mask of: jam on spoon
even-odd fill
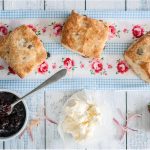
[[[38,92],[36,91],[40,90],[45,87],[48,86],[48,85],[53,83],[57,81],[66,75],[67,71],[66,69],[62,69],[60,70],[53,75],[45,81],[31,91],[22,97],[21,98],[17,98],[15,102],[10,103],[8,106],[8,104],[4,104],[0,106],[2,107],[0,108],[2,113],[4,112],[8,114],[8,115],[12,113],[14,106],[21,102],[21,101],[35,92]]]

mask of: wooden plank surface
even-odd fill
[[[128,101],[127,105],[127,109],[130,114],[139,113],[143,114],[142,115],[142,117],[133,121],[130,122],[130,127],[140,130],[137,133],[129,132],[127,136],[127,147],[130,149],[146,149],[150,148],[150,113],[148,111],[147,106],[150,101],[150,92],[146,91],[144,92],[128,92],[127,97],[127,101]]]
[[[89,9],[94,9],[109,10],[124,10],[125,8],[125,0],[86,0],[86,7],[87,11]]]
[[[83,0],[56,0],[58,1],[52,0],[46,0],[45,3],[45,9],[51,9],[49,10],[53,9],[51,10],[58,9],[68,10],[77,9],[85,9],[85,1]]]
[[[134,121],[134,123],[131,122],[130,126],[139,129],[139,132],[135,133],[129,132],[125,138],[121,143],[117,138],[115,142],[111,142],[110,139],[108,143],[107,137],[105,137],[107,141],[109,147],[111,144],[111,148],[126,148],[135,148],[133,149],[142,148],[150,148],[150,123],[149,114],[146,108],[147,104],[150,100],[150,96],[149,92],[139,92],[133,91],[131,92],[127,92],[127,98],[125,92],[98,92],[99,97],[104,99],[110,103],[112,107],[114,116],[118,117],[117,115],[116,108],[120,108],[125,115],[126,110],[132,113],[138,112],[143,114],[143,117],[141,119]],[[14,0],[13,1],[9,0],[4,0],[4,6],[3,4],[3,0],[0,0],[0,9],[4,9],[8,10],[23,9],[79,9],[98,9],[121,10],[125,10],[125,8],[128,10],[150,10],[150,0],[90,0],[86,0],[86,8],[85,5],[85,0],[80,1],[70,0],[59,0],[55,1],[49,0],[28,0],[24,1]],[[36,138],[33,144],[27,134],[25,134],[22,140],[16,139],[4,143],[4,148],[8,149],[40,148],[65,148],[62,141],[59,136],[57,130],[57,126],[50,124],[47,122],[42,122],[39,127],[34,130],[33,135]],[[40,93],[33,97],[28,101],[28,105],[31,105],[31,110],[34,110],[33,115],[35,115],[35,110],[39,109],[39,107],[44,107],[44,102],[46,105],[46,112],[48,116],[55,119],[55,113],[53,113],[54,109],[56,108],[56,104],[59,104],[57,110],[60,106],[73,92],[66,92],[58,91],[55,93],[48,91],[44,93]],[[110,148],[103,143],[99,143],[95,145],[90,145],[86,147],[78,145],[70,145],[71,148],[85,148],[89,149],[94,148],[100,149],[101,148]],[[0,142],[0,149],[3,149],[3,142]]]
[[[127,6],[127,10],[150,10],[150,0],[127,0],[127,4],[126,2]]]
[[[3,10],[3,0],[0,0],[0,10]]]
[[[50,149],[57,148],[55,149],[63,148],[76,149],[80,148],[89,149],[112,148],[125,148],[126,146],[126,137],[121,143],[118,139],[116,132],[116,126],[112,124],[110,127],[110,125],[112,122],[112,118],[109,118],[111,119],[107,121],[111,123],[105,124],[105,130],[107,129],[106,133],[103,136],[105,142],[102,142],[102,140],[95,142],[92,144],[86,145],[86,144],[68,143],[70,142],[64,144],[58,133],[56,125],[48,123],[47,121],[46,125],[46,148]],[[45,101],[46,107],[46,114],[52,119],[58,122],[60,113],[60,109],[61,110],[64,103],[75,91],[67,92],[61,91],[55,92],[47,91],[46,94],[46,103]],[[110,110],[113,115],[114,116],[118,116],[117,112],[117,108],[120,108],[125,115],[126,109],[126,103],[125,92],[104,92],[96,91],[95,93],[96,97],[98,97],[97,101],[98,100],[100,99],[105,101],[107,105],[110,105]],[[111,132],[115,134],[109,136],[109,132],[110,134]],[[105,141],[108,140],[110,141],[109,144]],[[89,91],[88,93],[93,93],[93,91]],[[99,101],[96,102],[99,103]],[[113,125],[113,129],[112,127]]]
[[[44,0],[12,0],[14,1],[10,0],[5,0],[4,3],[4,9],[7,10],[17,10],[22,9],[20,10],[25,9],[36,9],[43,10],[44,8]]]

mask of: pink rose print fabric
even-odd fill
[[[60,36],[61,34],[63,25],[59,23],[55,23],[57,24],[54,24],[53,28],[54,32],[53,32],[55,36]]]
[[[82,69],[84,68],[84,64],[81,63],[80,66],[81,70]]]
[[[116,29],[114,25],[110,25],[109,28],[109,39],[114,38],[116,35]]]
[[[45,27],[43,27],[42,30],[43,33],[45,33],[47,28]]]
[[[101,72],[103,69],[103,65],[101,61],[97,59],[94,59],[91,64],[91,68],[93,72],[94,70],[94,73],[98,73],[97,74]]]
[[[133,25],[132,31],[133,37],[138,38],[139,38],[144,35],[144,28],[139,25],[135,25],[134,27]]]
[[[110,64],[107,64],[108,69],[112,69],[114,67]]]
[[[74,69],[73,68],[75,65],[74,60],[73,60],[68,57],[69,58],[64,59],[63,63],[65,68],[68,70]]]
[[[57,66],[56,63],[53,63],[52,65],[52,69],[56,69]]]
[[[3,36],[8,34],[8,30],[6,26],[2,25],[0,25],[0,35]]]
[[[30,25],[26,25],[33,30],[35,32],[37,32],[37,30],[35,26],[31,24],[28,24]]]
[[[128,33],[129,32],[127,28],[124,28],[123,31],[123,33]]]
[[[109,33],[108,38],[109,40],[113,39],[117,37],[120,38],[120,32],[122,32],[118,29],[117,25],[113,24],[109,26]]]
[[[117,65],[117,69],[118,73],[119,73],[123,74],[129,70],[129,68],[127,64],[124,60],[119,60]]]
[[[3,70],[5,68],[2,66],[0,66],[0,70]]]
[[[139,22],[137,19],[136,21],[130,20],[129,22],[126,20],[110,20],[109,25],[109,35],[108,40],[106,44],[105,49],[102,55],[103,59],[102,58],[96,59],[84,58],[77,54],[71,52],[67,50],[61,46],[60,42],[63,26],[65,20],[57,18],[49,19],[43,18],[45,19],[40,21],[34,17],[34,20],[27,21],[21,22],[22,20],[13,21],[13,23],[26,24],[30,28],[35,32],[43,43],[45,48],[47,49],[47,54],[48,56],[46,60],[33,71],[33,73],[29,75],[29,78],[39,78],[48,77],[55,72],[62,68],[66,68],[68,71],[68,76],[79,77],[92,77],[92,78],[96,77],[115,78],[128,78],[130,75],[130,78],[135,77],[135,74],[131,70],[125,61],[123,57],[123,52],[128,48],[129,44],[133,42],[135,38],[139,38],[149,31],[150,31],[150,23],[147,23],[147,21]],[[8,75],[8,77],[13,78],[17,77],[16,73],[11,68],[7,66],[7,64],[0,60],[0,72],[1,74],[0,78],[4,78]],[[4,36],[14,29],[9,22],[0,22],[0,36]],[[15,28],[17,25],[15,24]]]
[[[47,72],[48,70],[48,63],[46,61],[44,62],[40,65],[38,69],[38,73],[43,74]]]

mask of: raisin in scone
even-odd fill
[[[2,39],[0,41],[0,57],[4,59],[8,64],[15,72],[19,77],[23,78],[46,59],[47,55],[46,51],[42,43],[35,33],[28,27],[24,25],[17,27],[17,28]]]
[[[138,76],[143,80],[147,82],[150,82],[150,32],[149,32],[143,36],[131,45],[125,53],[124,55],[125,59],[129,65]]]
[[[86,16],[79,15],[79,14],[73,11],[72,11],[71,15],[68,18],[64,25],[62,32],[62,37],[61,42],[63,46],[67,49],[71,50],[80,54],[85,57],[98,58],[102,52],[106,42],[108,38],[109,27],[108,24],[100,20],[93,19]]]

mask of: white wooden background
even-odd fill
[[[126,116],[128,111],[133,113],[136,112],[144,114],[142,118],[135,121],[131,126],[139,129],[139,132],[133,133],[131,132],[127,134],[123,141],[116,140],[115,144],[110,143],[113,141],[107,139],[109,137],[103,136],[108,144],[102,145],[104,144],[91,145],[84,147],[85,146],[80,147],[79,145],[73,145],[69,148],[76,148],[91,149],[95,148],[99,149],[106,148],[111,148],[134,149],[143,149],[150,148],[150,114],[147,110],[147,105],[150,101],[150,92],[146,91],[137,92],[133,91],[125,92],[127,91],[115,92],[105,92],[97,91],[100,98],[102,98],[110,103],[112,107],[114,116],[117,112],[116,113],[116,108],[120,108]],[[137,11],[138,10],[142,11],[145,10],[150,10],[150,0],[52,0],[0,0],[0,10],[33,9],[45,10],[52,9],[66,9],[70,10],[75,9],[96,9],[107,10],[105,9],[114,10],[125,10],[123,11],[133,10]],[[13,140],[6,142],[0,142],[0,149],[45,149],[45,148],[49,149],[53,149],[64,148],[62,141],[59,136],[57,132],[57,127],[54,125],[47,122],[42,122],[39,127],[35,128],[33,133],[34,139],[33,143],[26,133],[21,141],[17,138]],[[60,108],[58,107],[75,91],[64,91],[66,92],[60,91],[55,92],[49,91],[45,91],[39,93],[31,98],[28,102],[30,111],[35,115],[33,111],[40,111],[38,110],[46,105],[46,114],[53,118],[53,112]]]

